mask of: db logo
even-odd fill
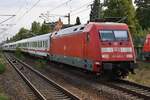
[[[118,47],[114,48],[113,49],[114,52],[118,52],[121,51],[120,48],[116,48]]]

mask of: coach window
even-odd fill
[[[42,42],[40,40],[40,49],[42,46]]]
[[[39,41],[39,49],[41,46],[41,41]]]
[[[39,49],[41,47],[40,44],[41,46],[40,42],[39,40],[38,45]]]
[[[37,42],[37,47],[40,47],[40,41]]]
[[[32,47],[34,47],[34,42],[32,42]]]
[[[35,49],[37,47],[38,43],[39,42],[35,42]]]
[[[45,44],[45,48],[49,47],[48,46],[48,41],[46,39]]]
[[[40,47],[40,41],[37,42],[37,47]]]
[[[29,41],[28,43],[28,48],[29,46]]]
[[[36,46],[36,42],[34,42],[34,49]]]
[[[40,49],[42,46],[42,42],[40,40]]]
[[[42,46],[44,49],[44,41],[42,41]]]
[[[35,42],[33,42],[33,47],[35,47]]]
[[[33,49],[35,46],[35,42],[33,42]]]
[[[34,41],[33,43],[33,46],[32,47],[36,46],[35,45]]]

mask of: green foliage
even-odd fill
[[[26,28],[21,28],[19,32],[18,33],[18,40],[20,40],[26,38],[27,35],[26,35],[29,30],[25,29]]]
[[[29,30],[25,29],[26,28],[21,28],[18,33],[9,40],[9,42],[16,41],[23,39],[28,38],[28,36]],[[7,39],[7,41],[8,41],[8,40]]]
[[[0,63],[0,74],[4,73],[6,69],[4,64]]]
[[[41,59],[37,59],[39,60],[36,60],[35,64],[36,62],[36,68],[40,69],[45,67],[46,65],[46,61]]]
[[[6,95],[2,94],[0,94],[0,100],[9,100],[9,99]]]
[[[150,20],[149,22],[150,16],[150,0],[135,0],[135,3],[137,7],[136,12],[137,12],[136,15],[137,13],[137,17],[139,21],[139,22],[143,29],[147,29],[150,28]]]
[[[45,20],[41,27],[40,34],[45,34],[51,32],[51,28],[50,25],[46,24]]]
[[[39,33],[41,28],[40,23],[37,23],[35,20],[32,24],[31,28],[31,32],[36,34]]]
[[[128,79],[136,82],[142,84],[149,86],[150,86],[150,73],[149,75],[150,71],[150,68],[149,63],[139,62],[138,65],[139,67],[135,70],[136,74],[137,75],[130,74],[128,78]]]
[[[80,25],[81,24],[79,16],[78,18],[77,16],[75,25]]]
[[[145,30],[147,29],[139,31],[139,32],[135,37],[134,35],[134,39],[132,40],[134,40],[134,44],[135,46],[139,46],[143,47],[146,37],[147,34],[150,33],[150,27],[149,29]]]
[[[41,24],[35,21],[32,23],[31,29],[30,30],[23,28],[20,29],[18,33],[9,40],[7,38],[7,42],[13,42],[23,39],[38,35],[44,34],[48,33],[52,31],[51,27],[48,23],[47,25],[45,21],[44,22],[41,27],[40,25]]]
[[[127,23],[133,36],[137,35],[138,31],[140,28],[140,27],[137,20],[135,15],[136,15],[134,7],[132,3],[132,0],[107,0],[106,6],[107,8],[104,12],[104,17],[122,17],[122,18],[126,17],[127,19],[126,18],[125,23]]]
[[[100,0],[94,0],[94,2],[91,6],[90,20],[91,21],[95,20],[96,19],[102,18],[103,17],[102,4],[101,5]]]

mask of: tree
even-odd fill
[[[41,27],[39,35],[40,34],[45,34],[51,32],[51,29],[50,25],[46,24],[46,22],[44,21]]]
[[[21,28],[17,34],[16,36],[18,40],[19,40],[23,39],[27,37],[27,33],[30,31],[24,28]]]
[[[10,42],[9,41],[8,37],[7,36],[6,43]]]
[[[41,29],[40,23],[37,23],[35,20],[32,24],[31,29],[30,29],[32,33],[35,33],[36,34],[40,32],[40,27]]]
[[[141,28],[140,27],[137,20],[135,15],[136,15],[134,7],[132,3],[132,0],[105,0],[107,1],[106,3],[106,7],[107,7],[104,13],[104,16],[107,17],[120,17],[124,18],[126,17],[125,23],[127,23],[129,27],[132,34],[132,35],[136,35],[138,33],[137,30]]]
[[[136,12],[137,17],[141,26],[143,27],[141,28],[148,30],[146,29],[150,28],[150,19],[149,21],[150,17],[150,0],[135,0],[135,3],[137,7]]]
[[[81,24],[79,16],[78,18],[77,16],[75,25],[80,25]]]
[[[18,41],[19,40],[24,39],[28,37],[29,30],[24,28],[21,28],[17,34],[11,38],[10,37],[10,41],[8,42]]]
[[[96,19],[98,19],[103,17],[102,4],[101,2],[100,4],[100,0],[94,0],[93,4],[91,6],[90,21],[92,21]]]

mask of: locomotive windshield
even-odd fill
[[[100,32],[100,34],[102,41],[110,41],[123,40],[128,40],[128,32],[123,30],[103,30],[98,32]]]

